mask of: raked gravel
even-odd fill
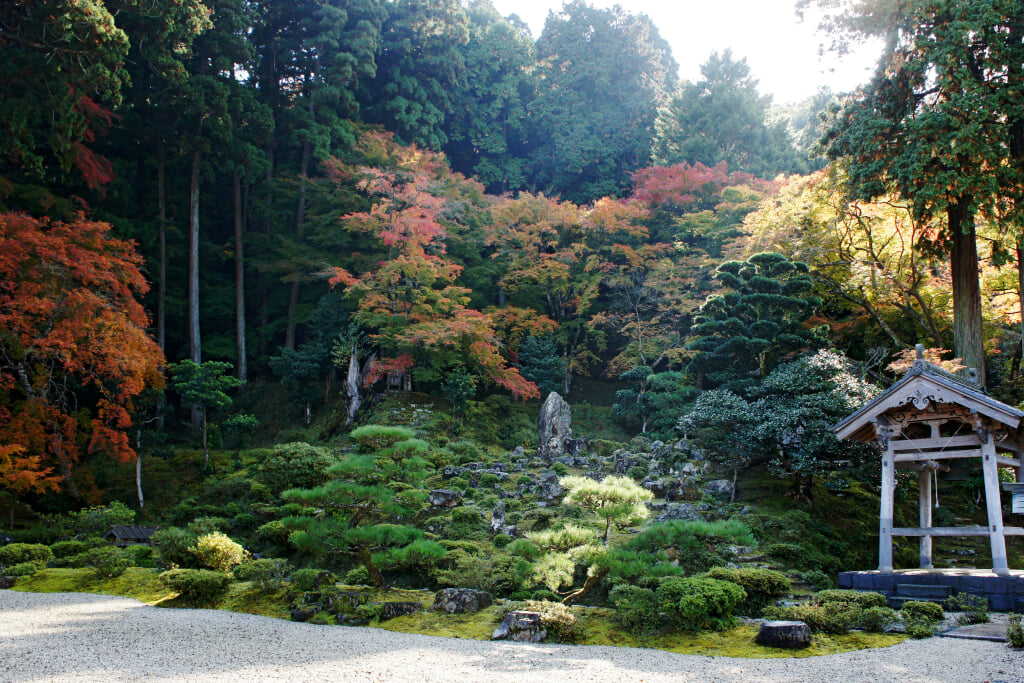
[[[320,626],[220,611],[155,608],[130,599],[86,594],[37,594],[0,590],[0,681],[274,681],[496,681],[560,683],[566,681],[779,682],[926,682],[979,683],[986,681],[1024,682],[1024,655],[998,643],[938,638],[907,642],[888,648],[798,659],[741,659],[683,655],[647,649],[487,642],[388,632],[380,629]]]

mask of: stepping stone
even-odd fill
[[[986,623],[962,626],[940,634],[941,637],[957,638],[998,642],[1007,642],[1006,631],[1006,624],[1000,623]]]

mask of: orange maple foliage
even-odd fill
[[[67,477],[84,452],[108,454],[126,462],[136,457],[127,437],[132,400],[148,387],[162,385],[162,353],[145,331],[149,319],[137,298],[149,289],[140,271],[141,258],[131,243],[111,237],[109,225],[79,217],[71,222],[47,221],[12,212],[0,214],[0,442],[7,449],[16,444],[25,456],[7,461],[9,467],[24,471],[19,475],[40,482],[54,481],[52,469]]]
[[[534,384],[522,378],[501,353],[501,343],[489,316],[468,307],[471,291],[454,283],[464,268],[447,257],[448,231],[444,214],[451,194],[477,192],[478,185],[446,170],[438,155],[411,147],[398,147],[388,136],[369,135],[361,144],[390,165],[385,168],[361,167],[358,188],[375,201],[370,210],[348,214],[341,219],[345,229],[372,236],[383,251],[374,266],[358,274],[341,267],[331,269],[330,285],[344,284],[347,295],[358,301],[357,321],[375,333],[371,337],[391,356],[375,364],[366,381],[377,381],[401,364],[403,372],[413,367],[409,361],[430,356],[442,364],[464,364],[472,372],[523,399],[540,396]],[[341,164],[330,164],[332,178],[342,178],[346,175]],[[474,187],[460,188],[469,182]]]

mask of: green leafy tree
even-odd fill
[[[444,556],[445,549],[436,542],[425,538],[423,532],[405,522],[423,508],[428,493],[418,487],[431,470],[425,456],[429,446],[421,440],[408,438],[407,430],[384,428],[370,424],[361,428],[361,451],[347,456],[328,470],[333,479],[313,489],[291,489],[281,494],[287,500],[307,507],[308,515],[288,518],[282,522],[296,530],[289,539],[299,550],[320,555],[336,561],[351,557],[364,567],[375,586],[386,587],[387,583],[382,571],[417,561],[436,559]]]
[[[822,300],[813,295],[814,282],[805,263],[791,261],[779,253],[766,252],[753,255],[745,261],[727,261],[718,267],[716,277],[727,292],[709,297],[694,320],[692,340],[685,346],[695,352],[688,369],[697,376],[699,385],[733,387],[749,385],[755,377],[763,378],[782,357],[801,350],[819,348],[826,343],[823,330],[808,327],[806,323]]]
[[[701,393],[690,411],[680,418],[677,427],[689,439],[703,448],[714,462],[729,467],[733,470],[733,488],[730,499],[735,499],[736,482],[739,470],[747,467],[763,454],[758,443],[751,437],[756,418],[749,403],[742,397],[728,390],[716,389]]]
[[[969,0],[954,3],[937,0],[916,0],[900,3],[872,0],[849,5],[803,2],[832,8],[826,19],[840,32],[857,37],[866,35],[882,37],[887,43],[874,78],[839,111],[827,138],[829,157],[844,160],[851,194],[864,200],[882,196],[892,191],[912,200],[915,218],[944,218],[944,226],[923,242],[950,256],[954,310],[954,350],[967,366],[977,368],[984,382],[984,351],[975,216],[980,213],[998,219],[1004,227],[1019,225],[1024,173],[1024,118],[1017,85],[1024,75],[1024,5],[1018,0]]]
[[[239,386],[239,381],[234,377],[227,374],[233,367],[230,363],[217,361],[207,361],[199,365],[189,359],[168,366],[173,386],[181,395],[183,405],[199,410],[202,418],[202,439],[206,466],[209,467],[208,426],[208,411],[230,407],[233,401],[226,391]]]
[[[446,399],[451,403],[453,415],[460,418],[464,416],[469,406],[469,402],[476,394],[476,384],[472,376],[464,366],[459,365],[448,371],[442,384],[442,391]]]
[[[526,379],[535,383],[543,396],[561,389],[565,374],[566,366],[565,360],[560,354],[554,339],[549,336],[526,336],[519,347],[517,364],[522,375]]]
[[[533,181],[546,192],[581,204],[606,196],[621,196],[630,184],[630,173],[649,164],[650,144],[657,109],[665,103],[674,86],[676,66],[670,47],[647,16],[629,14],[619,4],[610,9],[598,9],[580,0],[574,0],[549,16],[536,46],[539,63],[537,96],[531,107],[534,150],[531,160]]]
[[[525,188],[527,184],[525,158],[528,139],[528,108],[536,88],[536,69],[533,39],[527,26],[513,17],[507,19],[500,16],[489,0],[473,0],[466,8],[469,25],[469,38],[461,50],[465,65],[465,77],[455,97],[456,106],[446,119],[444,129],[447,140],[444,150],[456,171],[474,177],[492,192],[500,193]]]
[[[653,144],[653,157],[658,164],[701,163],[711,167],[725,161],[730,171],[744,171],[763,177],[772,177],[779,173],[792,173],[802,169],[784,123],[767,124],[766,117],[771,97],[760,95],[745,59],[734,60],[730,49],[722,53],[713,53],[701,67],[702,79],[696,82],[686,82],[675,92],[667,105],[658,113]]]

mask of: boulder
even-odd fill
[[[345,614],[338,614],[335,619],[337,625],[350,626],[365,626],[369,624],[369,620],[364,618],[354,616]]]
[[[467,470],[463,467],[452,465],[446,465],[442,471],[442,477],[446,480],[464,474]]]
[[[686,503],[675,503],[666,506],[665,510],[655,520],[661,522],[680,520],[693,521],[697,521],[701,519],[699,512],[695,509],[693,505]]]
[[[539,439],[538,456],[548,461],[566,453],[566,442],[572,438],[571,421],[571,410],[569,404],[556,392],[550,392],[541,409],[538,421]]]
[[[726,479],[721,479],[708,482],[703,489],[707,494],[721,498],[732,498],[734,491],[733,481]]]
[[[305,609],[297,608],[292,610],[290,614],[293,621],[302,622],[306,622],[313,618],[317,611],[316,609]]]
[[[0,589],[8,589],[12,588],[17,582],[18,577],[14,576],[0,576]]]
[[[648,476],[640,485],[650,491],[657,498],[663,498],[666,494],[666,482],[661,479],[654,479]]]
[[[400,602],[384,602],[380,620],[386,620],[401,616],[409,615],[418,612],[422,609],[422,604],[415,602],[404,601]]]
[[[344,591],[326,596],[326,609],[329,613],[334,614],[353,612],[361,605],[367,601],[367,596],[360,593],[348,591]]]
[[[521,642],[542,642],[547,634],[542,625],[542,620],[540,612],[512,611],[507,614],[499,626],[492,635],[492,640],[509,640]]]
[[[461,492],[456,490],[440,489],[435,489],[430,492],[428,499],[431,506],[436,507],[453,508],[459,505],[463,497]]]
[[[466,588],[448,588],[437,591],[435,599],[432,609],[436,611],[442,611],[450,614],[459,613],[475,613],[488,606],[492,603],[492,596],[489,592]]]
[[[754,642],[762,646],[792,649],[800,649],[808,647],[812,640],[811,630],[807,624],[801,621],[769,621],[762,624]]]
[[[564,489],[558,481],[541,483],[537,489],[537,495],[539,500],[548,503],[556,503],[560,501],[564,493]]]

